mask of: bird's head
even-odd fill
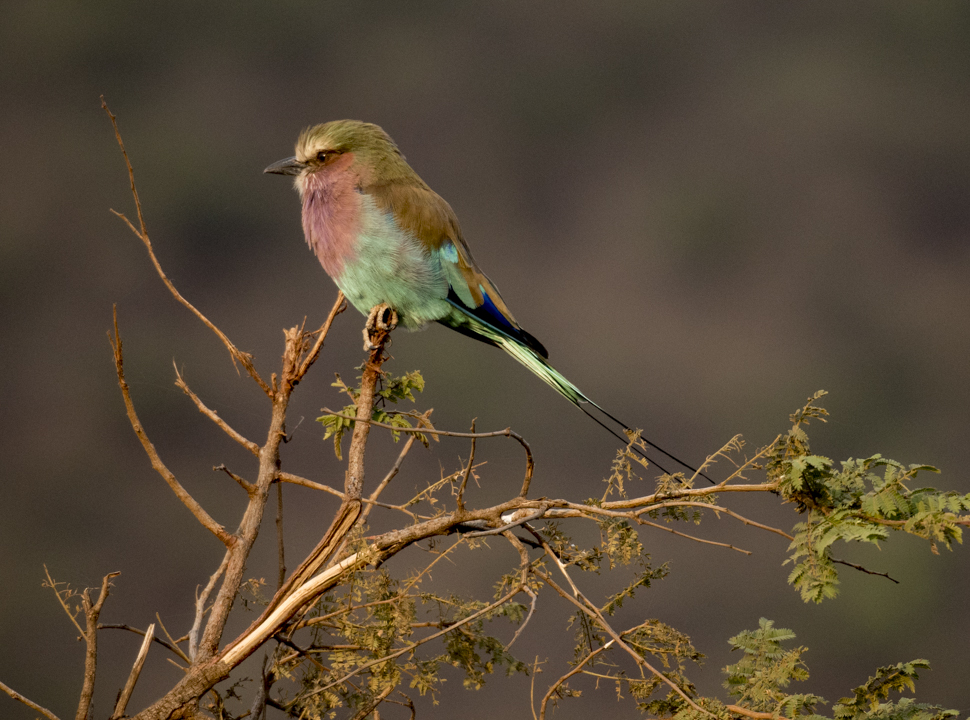
[[[302,192],[309,176],[319,173],[343,173],[349,171],[355,174],[361,184],[390,181],[413,174],[393,140],[377,125],[354,120],[337,120],[311,127],[301,133],[295,146],[295,155],[277,162],[266,168],[263,172],[295,176],[296,187]]]

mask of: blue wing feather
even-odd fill
[[[460,317],[447,316],[438,321],[458,331],[488,344],[496,345],[495,341],[475,330],[475,323],[461,322],[461,315],[470,316],[487,325],[495,331],[512,340],[523,344],[544,359],[548,359],[548,353],[542,344],[534,336],[520,328],[513,325],[507,319],[496,307],[486,292],[482,292],[484,303],[476,308],[470,307],[462,301],[453,288],[449,286],[447,301],[461,313],[456,313]]]

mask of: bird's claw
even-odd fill
[[[370,352],[377,349],[384,340],[382,336],[387,334],[398,325],[398,316],[396,311],[385,303],[372,307],[363,331],[363,346],[365,351]]]

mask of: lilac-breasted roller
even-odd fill
[[[628,427],[602,409],[548,363],[544,345],[518,325],[495,285],[480,269],[463,238],[456,215],[448,203],[432,190],[411,168],[392,139],[378,125],[352,120],[337,120],[303,130],[296,144],[295,155],[268,166],[264,172],[293,176],[302,202],[302,223],[307,242],[326,271],[348,299],[364,316],[381,303],[397,311],[399,325],[416,330],[435,321],[483,342],[500,347],[611,432],[621,437],[582,406],[591,405],[628,431]]]

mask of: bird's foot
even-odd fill
[[[398,316],[395,310],[386,304],[383,303],[372,308],[369,315],[363,331],[363,346],[365,351],[370,352],[377,349],[384,340],[382,336],[387,334],[398,325]]]

